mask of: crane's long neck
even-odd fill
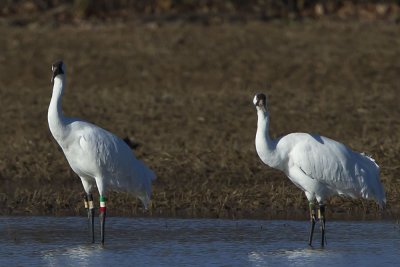
[[[280,164],[280,160],[278,156],[278,152],[276,148],[276,142],[270,138],[269,133],[269,113],[261,108],[257,110],[258,120],[257,124],[256,141],[256,149],[258,154],[262,161],[271,167],[276,167]]]
[[[66,129],[66,119],[63,114],[62,109],[62,98],[65,85],[65,75],[57,75],[54,79],[53,92],[48,111],[48,121],[50,130],[54,137],[58,142],[65,138],[66,134],[67,134]]]

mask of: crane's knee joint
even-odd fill
[[[314,202],[310,201],[309,204],[310,215],[310,219],[311,221],[315,221],[316,219],[315,205]]]
[[[324,220],[325,218],[325,206],[324,204],[320,204],[319,207],[318,213],[318,217],[320,220]]]
[[[92,210],[94,209],[93,196],[92,194],[88,194],[87,199],[88,208],[91,210]]]
[[[89,207],[88,199],[87,195],[84,195],[84,205],[85,209],[88,209]]]

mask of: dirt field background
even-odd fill
[[[0,141],[0,213],[34,215],[85,215],[82,200],[83,189],[79,179],[70,169],[65,158],[50,134],[47,123],[47,110],[52,91],[50,66],[54,60],[62,58],[67,66],[68,83],[63,102],[64,114],[89,121],[140,144],[134,153],[156,171],[158,178],[153,187],[153,201],[150,211],[144,213],[139,202],[126,193],[110,193],[108,207],[109,215],[181,216],[239,218],[308,218],[306,197],[281,173],[262,164],[255,151],[256,112],[252,102],[255,93],[262,92],[268,94],[271,117],[270,134],[275,137],[292,132],[315,132],[340,141],[357,151],[363,151],[373,156],[381,167],[381,176],[387,195],[387,209],[381,214],[373,202],[335,197],[328,204],[328,218],[397,218],[400,212],[400,109],[399,105],[400,63],[400,26],[390,22],[343,22],[323,19],[301,21],[255,21],[208,24],[175,21],[167,23],[143,22],[55,26],[37,25],[18,27],[0,23]]]

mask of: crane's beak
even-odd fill
[[[54,81],[54,79],[57,74],[56,67],[53,65],[51,69],[52,69],[52,72],[51,83],[55,82]]]
[[[54,79],[56,75],[54,71],[53,74],[51,78],[51,83],[54,83]]]
[[[53,76],[52,74],[50,82],[52,83],[54,82],[54,78],[59,74],[60,74],[60,72],[56,65],[54,63],[51,67],[51,72],[53,72]]]

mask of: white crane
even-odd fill
[[[156,177],[153,171],[147,167],[144,163],[136,158],[127,144],[121,139],[109,132],[97,126],[79,119],[66,117],[63,115],[61,102],[65,87],[66,79],[65,66],[61,60],[52,65],[52,69],[53,75],[51,81],[54,83],[52,96],[48,111],[48,122],[50,130],[53,136],[62,149],[71,168],[80,178],[86,193],[84,200],[86,209],[87,209],[92,242],[94,242],[94,209],[92,191],[96,184],[100,197],[100,207],[101,241],[104,245],[104,230],[106,214],[106,192],[109,190],[116,190],[130,192],[137,196],[142,202],[146,209],[149,202],[151,193],[151,183]]]
[[[292,133],[277,139],[272,140],[269,135],[269,114],[265,97],[263,93],[255,95],[253,102],[256,107],[258,119],[255,143],[257,152],[260,158],[266,165],[284,172],[295,185],[304,191],[309,202],[311,226],[309,243],[311,247],[313,232],[317,218],[314,203],[316,199],[319,204],[318,218],[321,224],[322,239],[320,244],[324,247],[325,239],[325,200],[334,195],[348,196],[354,198],[374,199],[382,208],[386,202],[385,193],[380,180],[380,170],[374,159],[364,154],[355,152],[344,145],[329,138],[314,134],[300,133]]]

